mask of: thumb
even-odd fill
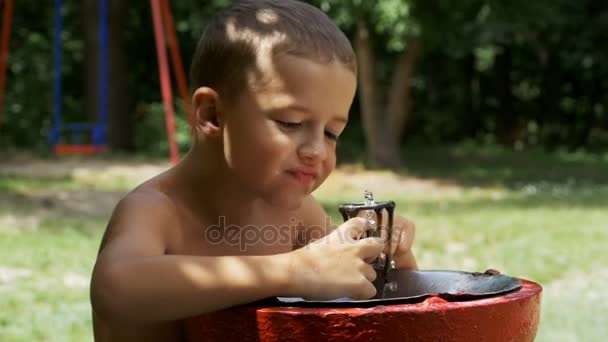
[[[372,260],[378,256],[384,251],[385,245],[385,240],[381,238],[373,237],[369,237],[356,242],[359,249],[358,254],[359,257],[365,260]]]
[[[339,227],[333,233],[339,234],[339,235],[347,240],[354,240],[359,239],[359,237],[363,235],[368,228],[368,223],[366,219],[361,217],[357,217],[350,219],[344,223]]]

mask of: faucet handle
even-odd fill
[[[381,272],[386,280],[386,273],[394,268],[394,263],[392,260],[391,252],[392,230],[395,205],[395,201],[386,201],[388,202],[364,203],[348,203],[339,205],[338,209],[341,214],[344,221],[346,221],[357,216],[362,211],[373,211],[376,216],[376,226],[368,229],[366,233],[366,237],[381,237],[383,227],[382,223],[383,211],[387,212],[388,221],[386,226],[385,243],[384,252],[372,262],[372,265],[376,270]]]

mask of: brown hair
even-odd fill
[[[282,54],[288,54],[308,58],[321,63],[328,63],[336,59],[356,74],[356,58],[350,42],[341,30],[319,9],[306,3],[294,0],[242,0],[212,18],[198,43],[191,67],[191,82],[195,89],[204,86],[213,88],[221,95],[229,99],[234,99],[247,87],[252,86],[252,78],[248,75],[253,75],[256,82],[264,78],[256,67],[259,56],[270,52],[270,58]]]

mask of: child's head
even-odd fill
[[[194,119],[193,125],[197,141],[205,141],[205,156],[214,155],[212,163],[222,169],[222,175],[230,176],[230,182],[277,205],[293,208],[298,207],[304,197],[318,187],[335,167],[337,138],[345,128],[356,87],[356,62],[354,52],[347,38],[323,12],[307,4],[292,0],[244,0],[216,16],[210,23],[199,43],[192,67],[192,81],[196,90],[193,97]]]
[[[260,74],[259,66],[266,60],[273,59],[285,54],[302,57],[321,63],[329,63],[335,59],[356,74],[356,58],[349,41],[340,29],[320,10],[308,4],[294,0],[245,0],[239,2],[212,18],[198,43],[191,67],[191,81],[195,89],[202,87],[211,87],[223,98],[233,100],[247,87],[255,88],[257,83],[264,82],[265,75]]]

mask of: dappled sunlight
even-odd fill
[[[150,163],[132,164],[110,163],[106,165],[91,166],[87,165],[74,168],[69,175],[74,181],[84,185],[92,186],[96,188],[115,189],[129,189],[166,170],[171,166],[167,163],[162,162],[155,164]]]
[[[16,159],[3,161],[0,170],[0,177],[12,178],[28,180],[40,180],[37,182],[57,182],[57,186],[69,187],[71,182],[83,187],[92,187],[97,189],[118,190],[127,190],[140,183],[168,169],[171,165],[165,161],[147,162],[73,158],[51,159],[40,159],[29,158],[25,159]]]
[[[608,269],[604,266],[589,272],[575,271],[567,273],[562,277],[544,287],[541,314],[541,322],[538,339],[542,341],[571,341],[578,340],[576,336],[582,336],[590,329],[595,337],[604,337],[608,332],[608,327],[605,323],[608,312],[608,290]]]
[[[116,204],[130,189],[153,176],[168,169],[169,165],[165,160],[157,162],[89,159],[77,158],[53,159],[35,159],[30,157],[10,159],[4,162],[0,170],[0,231],[37,230],[43,220],[66,217],[94,217],[108,219]]]
[[[19,279],[32,277],[33,271],[29,269],[9,267],[0,265],[0,286],[6,284],[12,283]]]
[[[184,291],[187,287],[196,288],[198,293],[203,297],[207,298],[206,305],[207,310],[212,311],[225,307],[229,302],[235,298],[241,298],[248,293],[256,292],[254,289],[268,280],[269,275],[272,271],[272,265],[264,265],[260,267],[259,262],[255,262],[251,259],[234,257],[235,256],[223,256],[218,259],[206,259],[205,266],[201,267],[202,258],[195,260],[177,257],[178,262],[173,266],[177,268],[176,280],[180,287],[185,285]],[[225,288],[219,290],[214,288],[214,284],[226,284]],[[198,311],[198,315],[207,313]],[[249,257],[256,258],[254,255]]]
[[[0,213],[0,232],[5,233],[18,233],[24,231],[30,231],[38,229],[40,225],[41,219],[39,216],[34,215],[30,214],[12,213]]]
[[[186,279],[196,279],[203,280],[213,278],[225,279],[226,283],[231,282],[237,287],[241,286],[243,288],[249,285],[258,283],[260,270],[254,269],[251,264],[241,261],[237,258],[224,257],[221,261],[217,262],[216,267],[211,268],[206,271],[194,262],[182,262],[178,266],[184,274]]]
[[[72,289],[87,289],[90,284],[90,276],[71,272],[64,274],[62,279],[65,287]]]
[[[276,24],[279,19],[279,18],[278,14],[273,10],[268,8],[266,9],[258,9],[256,13],[256,19],[260,22],[266,24]]]
[[[328,178],[325,182],[314,194],[320,197],[328,197],[338,195],[346,197],[351,196],[356,202],[362,195],[364,190],[371,190],[381,198],[387,198],[391,195],[400,195],[413,194],[420,196],[433,198],[456,197],[462,194],[464,190],[461,186],[448,182],[443,182],[439,180],[431,180],[405,176],[389,171],[378,171],[352,170],[347,167],[336,169]]]
[[[42,220],[66,217],[73,217],[108,218],[117,202],[124,196],[125,192],[117,192],[86,190],[74,191],[43,190],[37,190],[18,194],[18,196],[11,194],[6,195],[18,199],[17,201],[5,201],[0,198],[0,230],[23,229],[36,229]]]

